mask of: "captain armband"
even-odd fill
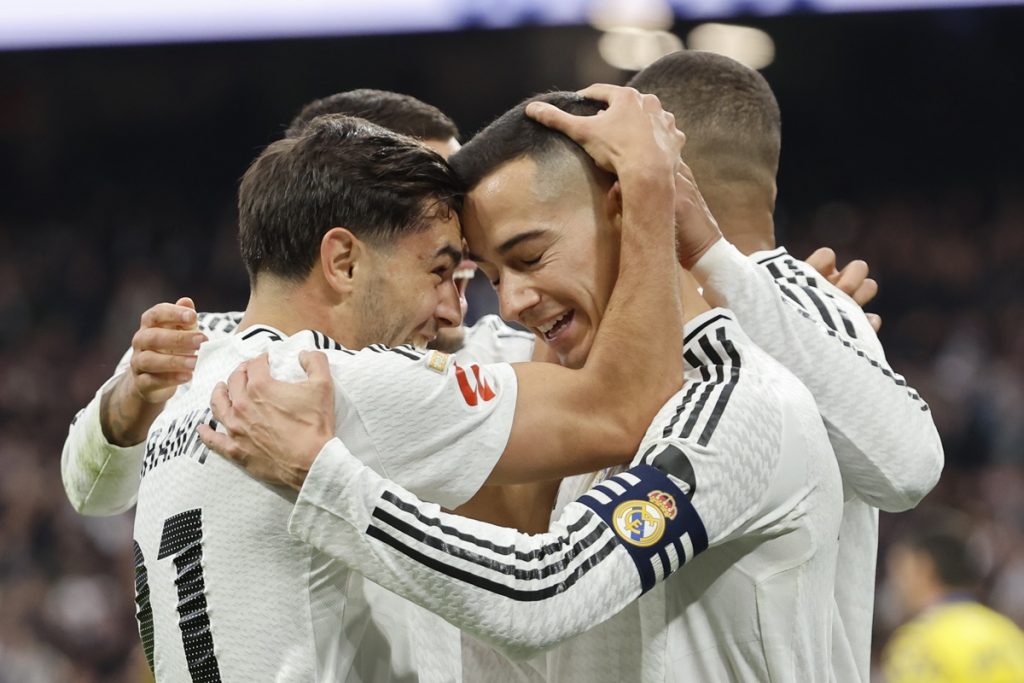
[[[708,540],[704,524],[684,493],[664,472],[650,465],[638,465],[599,484],[582,496],[577,501],[593,510],[611,528],[620,544],[627,550],[637,569],[644,593],[656,584],[707,548]]]

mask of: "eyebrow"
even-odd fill
[[[447,256],[451,259],[453,266],[457,266],[462,259],[463,253],[461,249],[458,249],[449,244],[441,247],[435,253],[435,257]]]

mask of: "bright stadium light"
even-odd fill
[[[597,28],[606,31],[619,28],[636,28],[654,31],[670,29],[675,18],[672,8],[667,0],[595,0],[588,6],[588,13],[591,24]]]
[[[606,31],[599,40],[598,49],[601,56],[608,64],[620,69],[637,71],[644,68],[661,57],[684,48],[682,42],[675,34],[664,31],[653,31],[636,28],[616,28]]]
[[[775,45],[771,37],[762,30],[750,27],[713,23],[698,25],[687,35],[687,43],[691,49],[717,53],[731,58],[753,69],[761,69],[771,64],[775,55]]]

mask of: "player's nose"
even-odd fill
[[[439,327],[457,327],[462,324],[463,316],[462,297],[456,284],[452,279],[442,284],[440,294],[435,311],[435,318]]]
[[[502,276],[498,286],[498,295],[501,317],[506,320],[518,322],[529,325],[522,319],[523,313],[539,303],[539,296],[536,291],[524,277],[514,273]]]

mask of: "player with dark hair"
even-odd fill
[[[834,270],[834,255],[816,254],[813,259],[831,280],[776,246],[773,217],[781,140],[780,111],[772,90],[760,73],[722,55],[684,50],[662,58],[638,73],[629,83],[637,89],[657,95],[689,137],[684,155],[724,236],[693,269],[708,300],[734,310],[753,340],[791,371],[811,390],[827,427],[843,478],[846,497],[839,547],[835,595],[838,617],[833,636],[833,664],[838,680],[869,680],[873,600],[878,539],[878,508],[893,513],[913,507],[936,483],[944,463],[942,445],[928,406],[886,362],[882,347],[859,306],[877,290],[872,280],[857,289],[840,280],[863,278],[867,271],[863,262],[853,262],[842,274]],[[854,301],[840,292],[832,283],[851,290]]]
[[[923,514],[916,524],[888,547],[886,565],[892,592],[912,619],[894,633],[883,656],[886,680],[890,683],[992,683],[1024,680],[1024,633],[1010,620],[978,602],[974,595],[982,578],[976,554],[970,546],[965,524],[949,513],[939,514]]]
[[[191,380],[196,352],[202,343],[234,332],[243,314],[237,312],[196,314],[192,299],[182,298],[175,304],[159,303],[141,315],[140,327],[112,375],[73,423],[62,456],[62,473],[66,493],[75,510],[88,515],[112,515],[128,509],[135,503],[142,449],[149,427],[178,386]],[[439,109],[407,95],[372,89],[358,89],[316,100],[304,106],[288,125],[288,138],[298,135],[317,114],[339,114],[358,116],[408,136],[422,131],[421,142],[445,157],[457,148],[458,129]],[[440,328],[432,346],[448,352],[460,351],[459,360],[468,363],[528,361],[533,351],[532,336],[502,325],[496,316],[487,316],[467,330],[461,326]],[[455,278],[463,314],[465,310],[464,294],[467,280],[476,266],[463,260],[456,269]]]
[[[455,508],[483,484],[542,480],[628,458],[656,407],[678,387],[680,329],[670,329],[628,340],[628,330],[681,314],[673,289],[638,297],[650,267],[671,281],[675,267],[664,251],[672,242],[673,172],[682,138],[652,99],[636,95],[618,105],[618,114],[597,148],[619,173],[624,198],[616,215],[623,241],[620,276],[595,360],[577,373],[551,364],[457,366],[444,354],[373,346],[357,353],[304,326],[313,325],[350,344],[362,337],[363,305],[382,273],[404,280],[418,294],[378,291],[381,309],[406,323],[381,329],[391,343],[404,334],[425,333],[451,310],[455,299],[451,275],[460,252],[455,187],[442,160],[425,147],[360,120],[340,117],[317,118],[301,137],[272,144],[247,171],[239,195],[241,247],[252,276],[253,292],[238,334],[204,344],[191,383],[175,394],[151,427],[142,465],[136,553],[140,629],[158,677],[219,680],[221,667],[235,676],[333,680],[351,665],[363,626],[356,605],[344,610],[348,574],[345,568],[282,534],[293,495],[256,483],[224,460],[208,457],[194,433],[196,425],[211,439],[208,401],[212,386],[240,361],[268,350],[276,375],[296,378],[324,357],[299,354],[302,350],[323,349],[338,380],[330,422],[360,457],[431,499]],[[362,194],[340,204],[335,190],[373,178]],[[265,251],[294,235],[306,235],[277,257]],[[300,208],[282,188],[295,188],[311,206]],[[661,349],[656,364],[640,352],[653,343]],[[316,220],[319,238],[300,223]],[[404,210],[387,207],[397,197]]]
[[[747,339],[729,310],[708,308],[691,280],[683,278],[679,292],[685,309],[684,388],[661,407],[631,463],[564,505],[548,533],[532,536],[443,513],[347,457],[329,431],[298,427],[288,417],[291,406],[269,397],[283,386],[263,380],[249,387],[240,377],[213,404],[228,434],[203,433],[209,445],[270,482],[287,481],[300,491],[289,527],[293,536],[348,564],[372,580],[424,606],[513,657],[532,655],[561,643],[548,659],[545,672],[553,680],[664,680],[666,652],[652,655],[668,619],[687,619],[689,636],[673,641],[670,651],[685,654],[687,680],[824,680],[830,675],[828,643],[841,495],[838,469],[814,402],[800,383]],[[620,252],[613,216],[618,201],[640,200],[612,172],[565,136],[526,117],[526,106],[539,107],[532,115],[568,131],[586,148],[611,114],[602,104],[571,93],[551,93],[515,107],[475,136],[451,161],[468,188],[462,221],[473,256],[498,290],[503,316],[526,325],[556,353],[562,366],[588,368],[608,323]],[[698,195],[680,193],[679,220],[683,230],[702,234],[715,227]],[[682,266],[698,261],[715,240],[699,245],[689,239]],[[652,276],[645,285],[650,293],[672,285]],[[303,413],[325,403],[323,394],[308,397]],[[300,472],[298,479],[279,479],[274,470]],[[643,339],[655,330],[638,328],[631,333]],[[641,599],[602,624],[629,600]],[[693,182],[684,175],[676,179],[682,188]]]

